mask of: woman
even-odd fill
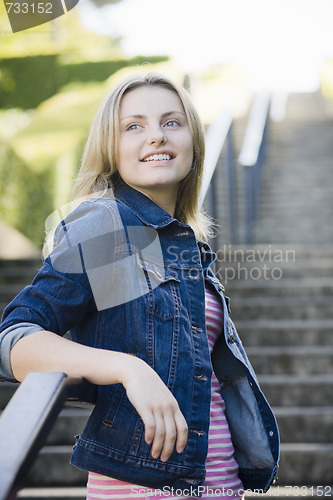
[[[229,301],[210,267],[215,258],[205,241],[210,223],[198,207],[204,155],[204,136],[198,115],[184,90],[162,75],[150,74],[123,81],[107,96],[93,122],[74,192],[76,198],[92,195],[65,218],[55,232],[54,247],[31,286],[23,290],[5,310],[0,331],[1,370],[4,378],[22,380],[31,371],[60,371],[68,374],[69,382],[87,381],[97,386],[96,405],[85,429],[75,445],[71,464],[89,471],[87,498],[122,498],[154,496],[158,498],[190,496],[240,498],[245,488],[268,489],[276,473],[278,458],[278,433],[274,417],[260,389],[228,312]],[[72,341],[61,337],[69,330]]]

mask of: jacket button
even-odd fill
[[[193,485],[197,485],[199,481],[194,479],[186,478],[180,478],[180,480],[185,482],[186,483]]]
[[[154,269],[157,277],[162,280],[163,278],[163,276],[159,269],[156,268],[156,265]]]
[[[230,332],[229,337],[228,339],[230,343],[234,343],[235,342],[235,338],[233,333],[231,333]]]
[[[204,431],[191,429],[191,432],[195,434],[199,437],[201,437],[205,435],[205,432]]]
[[[208,380],[207,376],[206,376],[202,374],[198,375],[194,375],[194,378],[200,381],[206,381]]]

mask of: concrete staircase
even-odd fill
[[[271,490],[266,496],[292,497],[333,496],[333,307],[333,226],[330,219],[333,212],[333,166],[332,153],[333,121],[318,95],[301,95],[289,97],[286,121],[271,125],[271,145],[265,168],[259,218],[255,231],[256,245],[250,248],[241,247],[229,247],[225,201],[226,196],[223,169],[216,175],[216,206],[221,228],[218,244],[217,270],[231,299],[232,315],[258,375],[259,381],[277,417],[282,439],[281,462],[278,486]],[[71,467],[68,462],[75,435],[82,431],[90,411],[66,406],[59,417],[57,423],[30,474],[25,488],[19,496],[28,500],[47,499],[71,499],[84,500],[86,473]],[[40,261],[31,260],[0,261],[0,308],[4,307],[25,284],[29,283],[40,265]],[[4,407],[15,389],[12,384],[0,384],[0,410]],[[235,140],[236,151],[239,151],[247,120],[241,119],[236,123]],[[241,172],[237,166],[237,191],[242,194]]]
[[[231,276],[230,268],[244,275],[247,269],[249,278],[233,279],[226,284],[227,293],[231,298],[231,312],[266,397],[274,409],[281,433],[281,459],[278,486],[305,487],[329,486],[333,485],[333,348],[332,340],[333,326],[333,279],[322,275],[324,269],[330,277],[333,271],[333,250],[318,249],[314,259],[310,249],[304,251],[303,247],[294,245],[295,261],[288,261],[286,256],[291,247],[271,246],[252,247],[251,251],[256,251],[257,261],[249,263],[245,261],[250,254],[247,249],[238,250],[237,262],[226,260],[225,267]],[[280,258],[284,251],[285,260],[278,263],[263,257],[268,248]],[[268,269],[279,269],[279,279],[265,278],[264,266],[269,277]],[[250,279],[251,270],[256,278]]]
[[[230,247],[223,239],[223,230],[218,239],[218,256],[217,269],[231,299],[232,315],[267,398],[275,411],[281,434],[281,459],[278,486],[266,496],[333,496],[333,223],[333,121],[332,108],[326,105],[319,94],[289,95],[286,117],[283,122],[270,124],[270,144],[264,169],[259,215],[255,229],[255,245],[250,248],[239,246]],[[238,191],[241,187],[241,173],[237,166]],[[242,206],[240,201],[239,208],[241,214]]]

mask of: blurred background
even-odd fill
[[[278,487],[266,496],[314,498],[318,496],[333,496],[333,314],[332,309],[333,287],[333,1],[324,0],[80,0],[79,4],[66,14],[41,26],[13,34],[2,1],[0,10],[0,310],[26,285],[41,265],[40,254],[48,215],[69,201],[73,179],[79,168],[83,149],[91,121],[107,90],[128,73],[155,70],[168,74],[189,89],[207,130],[207,169],[216,167],[206,203],[218,222],[218,234],[213,243],[217,254],[216,270],[232,300],[232,314],[265,394],[274,409],[281,433],[281,463]],[[27,481],[28,488],[21,493],[25,499],[85,499],[86,473],[68,465],[74,435],[83,429],[90,410],[64,408]],[[0,408],[4,408],[14,391],[13,384],[2,383],[0,393]]]
[[[166,3],[149,0],[80,0],[79,4],[67,14],[41,26],[13,34],[1,2],[0,42],[0,220],[21,232],[39,247],[43,238],[45,217],[55,208],[68,201],[73,176],[78,169],[88,128],[97,106],[108,88],[128,71],[151,68],[165,72],[181,82],[190,81],[192,96],[206,125],[212,121],[225,103],[230,104],[235,117],[245,114],[254,92],[265,88],[282,97],[289,92],[320,92],[328,99],[333,98],[333,45],[331,25],[333,6],[329,0],[256,0],[249,2],[245,0],[191,0],[170,0]]]

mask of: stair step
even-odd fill
[[[327,443],[328,437],[332,434],[333,422],[333,407],[274,407],[274,413],[277,419],[279,429],[282,443]]]
[[[267,497],[272,498],[277,498],[280,500],[286,500],[292,497],[300,497],[306,500],[310,500],[311,498],[328,497],[333,496],[333,486],[320,486],[318,485],[314,486],[294,485],[284,486],[274,486],[266,493],[245,491],[245,499],[256,497],[257,498],[263,498]],[[25,488],[19,492],[18,497],[27,500],[81,500],[86,500],[86,488],[77,487],[66,488]]]
[[[26,286],[27,286],[26,283],[20,282],[1,284],[1,281],[0,283],[0,302],[3,303],[8,303]]]
[[[279,473],[279,483],[283,485],[301,485],[310,486],[314,484],[326,485],[333,484],[333,443],[282,443],[281,448],[281,457]],[[28,475],[27,486],[31,487],[36,486],[48,487],[53,486],[85,486],[87,479],[87,473],[73,467],[68,464],[71,450],[69,447],[45,447],[41,452],[34,466]]]
[[[280,484],[295,486],[304,485],[304,486],[321,485],[326,486],[333,485],[333,443],[323,444],[325,443],[289,443],[281,445],[281,454],[280,467],[278,475]],[[327,489],[332,497],[333,490]]]
[[[69,487],[63,488],[25,488],[21,490],[18,494],[17,498],[21,498],[27,500],[86,500],[86,487]]]
[[[33,258],[11,259],[0,259],[0,274],[1,274],[10,270],[15,269],[22,269],[23,271],[24,272],[28,270],[33,269],[40,267],[42,261],[42,257],[38,258]]]
[[[324,373],[333,375],[333,346],[264,346],[260,347],[256,346],[254,347],[247,347],[247,353],[252,364],[257,374],[269,374],[276,375],[293,374],[300,375],[319,374]]]
[[[305,245],[294,242],[290,243],[275,242],[271,244],[261,243],[250,245],[237,245],[223,244],[218,249],[218,255],[223,256],[224,262],[235,262],[239,261],[243,262],[264,261],[293,262],[297,262],[301,260],[312,262],[319,262],[323,259],[333,259],[333,251],[332,244],[328,243],[319,247],[315,245]]]
[[[276,279],[272,278],[272,272],[269,276],[267,269],[257,267],[259,271],[255,271],[255,274],[251,274],[251,270],[247,271],[241,270],[233,273],[229,270],[225,270],[225,280],[221,274],[219,276],[226,289],[226,293],[233,301],[233,296],[238,297],[234,300],[237,301],[241,298],[251,297],[251,298],[272,296],[278,297],[301,296],[299,297],[326,296],[333,296],[333,272],[331,277],[311,278],[311,277],[295,279],[296,278],[286,278],[284,275],[285,271],[282,271],[281,279]],[[260,275],[264,278],[266,270],[270,279],[264,279],[257,280],[256,276]],[[236,278],[238,274],[248,276],[247,280]],[[274,270],[273,275],[279,276],[280,272]],[[326,273],[330,276],[330,270]]]
[[[247,297],[234,300],[232,304],[232,317],[238,319],[253,319],[257,318],[270,319],[278,319],[282,317],[293,319],[311,319],[332,318],[332,298],[325,296],[301,297],[297,296],[289,297],[276,297]]]
[[[46,444],[49,445],[66,445],[70,444],[73,445],[75,441],[75,435],[82,433],[83,430],[92,411],[82,408],[64,408],[60,413],[47,439]]]
[[[51,446],[47,445],[42,448],[35,463],[27,475],[26,485],[30,487],[49,487],[54,486],[58,487],[69,486],[85,486],[87,481],[87,472],[70,465],[69,462],[72,452],[72,446]]]
[[[271,406],[333,406],[333,375],[291,375],[259,375],[258,380],[265,395]]]
[[[240,320],[236,319],[235,322],[237,329],[245,346],[290,345],[332,345],[333,331],[333,319],[264,319]]]
[[[47,443],[50,444],[73,444],[75,435],[82,431],[89,417],[91,410],[89,409],[71,406],[71,403],[66,403],[66,407],[62,410],[58,416],[54,426],[47,439]],[[16,384],[7,382],[2,382],[0,385],[0,408],[3,410],[20,384]]]
[[[300,228],[300,223],[296,221],[293,227],[292,227],[287,230],[278,229],[281,225],[281,221],[275,221],[269,227],[257,228],[254,233],[254,241],[262,241],[268,244],[274,243],[277,240],[284,244],[290,241],[294,241],[298,243],[310,244],[315,242],[319,245],[325,244],[329,241],[333,241],[333,228],[328,224],[332,221],[328,220],[320,222],[328,228],[324,235],[317,227],[317,223],[313,221],[313,225],[309,227]],[[275,227],[276,229],[272,234],[271,227]]]

